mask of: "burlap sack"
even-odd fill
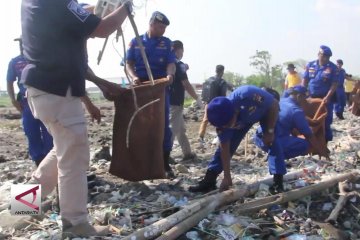
[[[352,104],[350,110],[351,108],[351,113],[356,116],[360,116],[360,89],[357,89],[357,88],[353,91],[352,96]]]
[[[311,129],[317,141],[320,145],[323,148],[327,148],[327,145],[325,137],[325,120],[327,115],[327,111],[326,106],[324,103],[322,106],[322,99],[312,98],[308,98],[307,103],[302,106],[303,109]],[[313,154],[317,154],[311,146],[309,153]]]
[[[129,136],[129,149],[126,142],[129,123],[135,112],[134,102],[132,93],[130,89],[120,96],[115,101],[115,115],[113,129],[113,142],[112,159],[109,172],[114,175],[130,181],[138,181],[150,179],[158,179],[165,178],[163,154],[164,122],[165,114],[164,110],[165,88],[169,82],[165,79],[157,80],[154,86],[148,83],[135,87],[136,95],[139,108],[156,99],[160,99],[160,101],[151,104],[140,111],[136,114],[130,127]]]

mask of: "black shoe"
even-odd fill
[[[284,192],[283,179],[283,175],[279,174],[274,174],[273,179],[273,185],[274,186],[270,187],[270,192],[272,192],[274,194],[280,193]]]
[[[164,162],[164,167],[166,175],[166,178],[170,179],[174,179],[175,177],[175,175],[171,167],[169,161],[170,163],[170,151],[165,151],[163,152]]]
[[[338,119],[340,120],[344,120],[345,119],[342,112],[337,112],[335,113]]]
[[[95,180],[96,176],[97,175],[93,172],[87,172],[87,180],[88,182],[93,181]]]
[[[173,171],[171,169],[165,172],[165,174],[166,178],[169,179],[175,179],[176,177]]]
[[[216,189],[216,181],[218,174],[213,171],[209,170],[207,170],[205,177],[195,186],[190,186],[188,190],[191,192],[199,192],[206,193]]]

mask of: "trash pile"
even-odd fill
[[[91,162],[88,174],[89,199],[88,208],[91,222],[102,225],[109,225],[113,234],[102,239],[163,239],[167,236],[178,236],[174,238],[170,237],[166,239],[223,239],[227,240],[242,239],[284,239],[288,240],[353,239],[360,238],[360,181],[355,170],[359,169],[360,149],[360,120],[346,112],[344,121],[334,120],[334,141],[328,145],[331,152],[331,160],[320,159],[316,156],[306,156],[288,160],[287,164],[288,176],[285,186],[286,192],[274,196],[269,189],[270,184],[265,153],[255,147],[252,143],[253,128],[243,141],[231,161],[234,188],[227,193],[211,192],[207,194],[194,194],[187,191],[188,186],[195,184],[205,173],[207,164],[218,145],[214,128],[209,125],[204,142],[199,142],[197,135],[202,113],[193,107],[186,109],[187,134],[197,158],[183,160],[181,150],[176,140],[172,151],[173,167],[177,177],[172,180],[157,180],[137,182],[129,182],[108,174],[111,156],[111,141],[113,108],[107,104],[102,107],[102,112],[105,116],[99,126],[93,123],[89,123],[89,137],[91,144]],[[42,204],[46,211],[43,216],[35,217],[28,216],[20,217],[10,215],[9,206],[11,184],[23,183],[29,179],[35,167],[26,154],[26,142],[18,119],[1,119],[0,131],[3,139],[17,136],[13,143],[1,147],[0,175],[0,239],[61,239],[61,219],[55,197],[51,196]],[[143,238],[135,238],[143,230]],[[220,184],[222,176],[218,180]]]

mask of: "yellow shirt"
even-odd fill
[[[293,87],[297,85],[301,84],[301,79],[300,75],[296,72],[292,74],[288,73],[286,77],[285,82],[287,83],[288,87],[288,88]]]
[[[344,84],[345,88],[345,92],[352,92],[353,89],[355,85],[355,81],[352,81],[345,79]]]

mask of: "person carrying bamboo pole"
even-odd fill
[[[217,176],[224,170],[224,178],[221,183],[220,190],[227,190],[232,184],[230,169],[230,160],[242,140],[246,134],[255,123],[259,122],[264,132],[262,140],[265,145],[269,146],[269,156],[277,155],[278,143],[275,137],[275,125],[278,117],[279,107],[278,101],[269,93],[257,87],[248,85],[245,85],[238,88],[227,97],[216,97],[208,104],[207,111],[208,120],[217,130],[217,134],[220,141],[220,145],[217,149],[209,165],[205,177],[195,186],[191,186],[188,191],[195,192],[207,192],[215,189]],[[284,175],[286,172],[285,162],[283,160],[282,163],[276,165],[276,169],[270,170],[271,174],[279,174]],[[268,158],[271,160],[275,158]]]

